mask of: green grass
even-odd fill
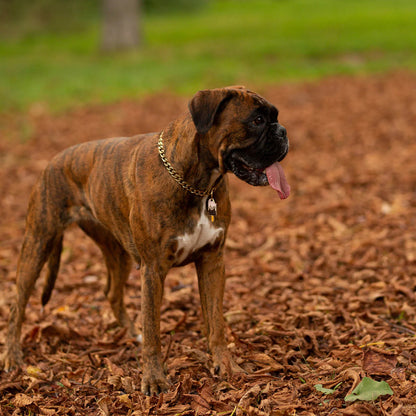
[[[109,102],[127,97],[131,98],[166,89],[188,95],[199,89],[230,84],[244,84],[250,87],[303,79],[313,79],[339,73],[370,73],[402,68],[416,69],[416,37],[413,32],[416,19],[416,2],[412,0],[276,0],[217,0],[196,14],[152,15],[144,17],[145,46],[139,51],[104,55],[99,50],[99,22],[97,16],[84,30],[57,34],[39,31],[31,36],[0,41],[0,111],[15,109],[24,111],[34,103],[44,103],[54,112],[76,105],[94,102]]]

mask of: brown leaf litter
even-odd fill
[[[194,267],[175,269],[168,275],[162,313],[162,340],[171,390],[157,397],[144,397],[139,391],[141,375],[141,345],[116,326],[103,292],[104,265],[98,249],[79,231],[73,228],[66,236],[61,270],[50,304],[42,311],[38,286],[29,302],[23,333],[24,369],[0,374],[0,415],[286,415],[416,415],[416,75],[402,71],[382,76],[362,77],[336,77],[313,83],[270,87],[261,92],[280,108],[280,121],[287,128],[292,146],[283,164],[292,189],[292,196],[282,203],[271,189],[251,187],[231,177],[233,218],[227,245],[227,287],[224,301],[229,347],[247,373],[224,380],[210,373],[211,362],[204,335]],[[91,139],[159,130],[186,108],[186,99],[167,95],[150,97],[140,102],[125,102],[108,106],[86,107],[53,117],[39,105],[27,114],[0,115],[0,215],[0,352],[3,348],[7,318],[23,230],[28,194],[42,168],[53,155],[69,145]],[[345,403],[344,397],[354,389],[365,375],[388,383],[395,394],[370,402]],[[127,284],[126,303],[133,318],[140,314],[140,272],[134,269]],[[332,394],[325,395],[314,388],[318,383],[329,389],[338,386]],[[22,130],[32,134],[22,142]]]

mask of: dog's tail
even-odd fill
[[[56,280],[59,269],[60,263],[61,254],[63,245],[63,234],[55,238],[53,246],[48,259],[48,267],[47,274],[44,285],[41,299],[43,307],[47,304],[50,299]]]

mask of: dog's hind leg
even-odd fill
[[[54,245],[57,239],[61,240],[62,237],[53,234],[43,233],[40,229],[34,230],[28,225],[25,235],[17,267],[17,276],[16,281],[17,291],[15,301],[11,304],[6,342],[6,349],[3,358],[4,369],[7,371],[21,365],[23,361],[20,341],[22,324],[24,319],[26,306],[30,296],[44,264],[53,250]]]
[[[124,302],[124,288],[132,267],[132,260],[130,256],[111,233],[97,223],[92,221],[80,221],[78,224],[85,233],[96,242],[103,254],[107,269],[107,283],[104,291],[110,303],[113,312],[116,319],[120,325],[128,329],[131,336],[135,336],[136,332],[133,323],[127,313]]]

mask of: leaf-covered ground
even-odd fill
[[[30,301],[23,331],[24,369],[8,373],[0,372],[0,415],[327,415],[416,415],[416,76],[407,72],[381,76],[332,78],[316,83],[273,87],[261,92],[280,108],[280,120],[288,129],[292,149],[283,163],[293,194],[282,203],[272,189],[253,187],[231,178],[233,217],[227,245],[227,288],[224,301],[229,347],[247,373],[225,381],[211,374],[193,266],[172,270],[167,279],[162,312],[163,351],[172,388],[167,394],[149,398],[140,394],[141,346],[117,327],[103,293],[104,265],[98,249],[78,229],[71,229],[66,236],[60,275],[50,303],[42,311],[40,303],[41,278]],[[42,168],[55,153],[68,146],[85,140],[159,130],[186,109],[186,99],[166,95],[111,106],[82,108],[60,116],[52,116],[40,105],[34,105],[27,115],[3,115],[0,119],[0,352],[3,348],[8,311],[14,291],[15,268],[24,228],[24,219],[29,192]],[[394,394],[380,396],[376,401],[344,401],[364,377],[387,382]],[[140,314],[140,271],[133,270],[127,285],[126,303],[133,318]]]

